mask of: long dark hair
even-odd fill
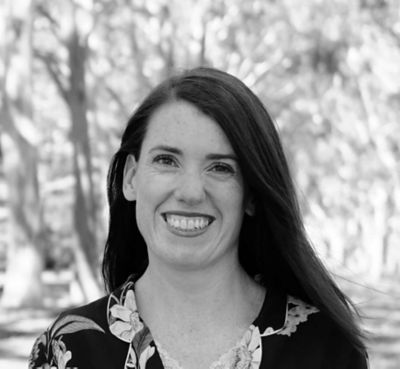
[[[122,192],[123,173],[126,157],[130,153],[138,159],[148,120],[159,107],[172,100],[183,100],[192,104],[220,125],[230,142],[238,158],[245,182],[255,201],[255,214],[251,217],[245,215],[240,235],[239,250],[240,263],[249,275],[261,277],[261,283],[268,286],[273,285],[290,294],[314,305],[328,316],[360,350],[364,349],[359,328],[355,321],[351,303],[337,286],[316,255],[306,236],[293,183],[279,137],[272,119],[259,99],[240,80],[222,71],[200,67],[170,78],[155,88],[143,102],[129,120],[122,138],[121,147],[112,159],[108,176],[108,197],[110,209],[110,223],[103,263],[103,274],[106,286],[110,292],[121,284],[132,274],[141,274],[147,266],[148,260],[146,245],[136,225],[135,203],[126,201]]]

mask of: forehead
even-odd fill
[[[158,108],[149,119],[145,137],[142,146],[142,150],[149,150],[153,147],[159,145],[166,145],[175,146],[184,150],[207,150],[233,154],[233,150],[229,141],[222,129],[212,118],[203,113],[194,105],[184,101],[173,101]]]

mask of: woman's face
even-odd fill
[[[192,104],[182,101],[175,101],[162,106],[150,118],[138,162],[131,154],[127,160],[124,176],[124,193],[127,200],[136,200],[136,218],[138,227],[147,245],[149,256],[149,262],[167,263],[175,267],[187,269],[203,268],[218,263],[237,262],[238,240],[246,204],[243,178],[233,150],[225,134],[215,121],[201,112]]]

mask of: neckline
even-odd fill
[[[267,295],[269,298],[268,290],[263,285],[262,298],[262,302],[260,305],[258,312],[253,320],[232,346],[218,356],[208,367],[208,369],[218,369],[220,368],[233,369],[237,366],[234,364],[244,359],[239,356],[247,355],[247,360],[252,352],[257,350],[261,351],[261,338],[256,323],[259,322],[262,315],[268,304],[268,300]],[[152,335],[152,338],[156,347],[161,361],[165,369],[186,369],[177,359],[170,355],[161,342],[157,340]],[[144,321],[140,318],[144,325],[146,325]],[[256,337],[252,337],[255,332]],[[134,284],[132,288],[134,291]],[[261,354],[259,356],[261,359]]]
[[[231,363],[237,363],[241,359],[237,357],[240,355],[240,348],[247,349],[250,353],[249,347],[251,342],[248,338],[252,336],[253,330],[256,328],[253,323],[252,323],[232,347],[229,348],[224,352],[215,360],[209,365],[208,369],[218,369],[220,368],[233,369],[237,366],[233,367]],[[163,365],[165,369],[185,369],[178,360],[172,357],[159,341],[154,340],[158,352]],[[256,348],[260,348],[261,340],[260,341]]]
[[[126,283],[109,296],[107,315],[110,330],[113,335],[126,342],[135,350],[139,349],[136,345],[145,338],[146,344],[146,348],[140,347],[140,353],[141,351],[149,349],[147,352],[151,352],[147,360],[156,352],[155,359],[166,369],[184,369],[177,360],[173,358],[167,353],[167,357],[171,357],[171,361],[175,361],[178,365],[167,367],[168,363],[162,361],[162,353],[166,351],[159,342],[156,342],[149,329],[139,314],[136,304],[135,289],[135,280],[129,278]],[[228,368],[232,368],[233,365],[227,366],[230,357],[232,362],[255,363],[261,361],[261,338],[260,331],[263,327],[259,326],[268,315],[267,310],[271,311],[271,298],[274,305],[274,294],[268,289],[264,287],[264,295],[262,304],[256,317],[235,344],[223,353],[214,361],[213,361],[208,369],[216,369],[223,365]],[[132,357],[133,352],[130,347],[128,353],[127,360]],[[251,367],[259,367],[255,365]]]

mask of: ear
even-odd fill
[[[123,179],[123,194],[127,201],[135,201],[136,197],[135,176],[137,168],[137,163],[135,158],[132,154],[128,154],[125,164],[124,168]]]
[[[250,194],[249,193],[247,200],[246,199],[245,213],[250,216],[254,216],[255,212],[255,204],[254,197]]]

